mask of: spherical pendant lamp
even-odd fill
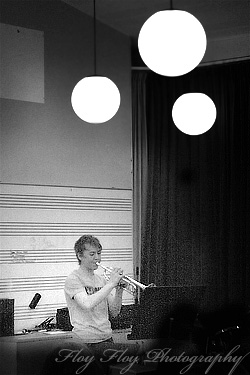
[[[216,107],[214,103],[210,97],[202,93],[188,93],[180,96],[175,102],[172,109],[172,117],[175,124],[178,129],[184,133],[190,135],[199,135],[204,133],[208,131],[213,125],[216,119],[217,112]]]
[[[112,80],[106,77],[102,76],[91,76],[84,78],[77,83],[72,92],[71,101],[73,109],[79,118],[89,123],[103,123],[111,119],[115,115],[119,108],[120,104],[120,93],[117,87]]]
[[[174,10],[171,9],[157,12],[149,18],[143,25],[140,31],[138,39],[138,45],[140,56],[149,69],[160,75],[173,77],[183,75],[194,69],[201,61],[205,53],[207,42],[205,30],[196,17],[186,11]]]
[[[121,99],[119,90],[115,83],[110,79],[104,76],[96,75],[96,11],[95,0],[93,0],[94,8],[94,58],[94,75],[83,78],[76,84],[72,92],[71,99],[72,108],[79,118],[89,123],[97,124],[106,122],[112,118],[117,112],[119,108]]]

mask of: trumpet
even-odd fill
[[[121,279],[120,283],[121,287],[129,293],[135,296],[137,291],[137,287],[143,290],[144,290],[148,287],[156,286],[153,284],[145,285],[136,280],[135,280],[131,277],[127,275],[124,275]],[[97,265],[104,269],[104,276],[107,281],[108,281],[110,277],[110,273],[112,272],[113,268],[104,266],[99,263],[97,263]]]

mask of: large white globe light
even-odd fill
[[[204,133],[208,131],[213,125],[216,119],[217,112],[216,107],[214,103],[210,97],[202,93],[188,93],[179,97],[175,102],[173,106],[172,113],[172,117],[175,124],[178,129],[184,133],[190,135],[199,135]]]
[[[117,87],[113,81],[106,77],[100,76],[92,76],[84,78],[77,83],[72,92],[71,101],[73,109],[78,117],[87,122],[96,124],[105,122],[111,119],[117,112],[119,108],[120,104],[120,93]]]
[[[195,68],[201,61],[205,53],[207,44],[206,34],[202,25],[195,16],[185,11],[175,10],[167,10],[158,12],[151,16],[143,25],[140,31],[138,39],[138,48],[142,59],[149,69],[161,75],[168,76],[178,76],[186,74]]]

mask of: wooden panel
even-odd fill
[[[132,194],[130,190],[76,188],[68,187],[21,185],[14,184],[2,184],[0,198],[1,216],[2,220],[0,224],[1,240],[0,260],[1,264],[0,298],[15,298],[15,331],[25,328],[31,328],[40,323],[48,316],[55,316],[57,308],[66,307],[63,289],[65,279],[72,270],[78,268],[78,264],[74,251],[74,243],[82,234],[91,234],[98,237],[103,247],[102,263],[106,266],[121,266],[127,275],[133,275],[132,226]],[[35,293],[40,293],[42,297],[35,309],[31,310],[29,304]],[[123,300],[124,304],[133,303],[133,297],[125,291]],[[101,269],[96,272],[102,273]]]

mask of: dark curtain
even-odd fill
[[[207,285],[207,304],[216,306],[227,303],[250,302],[250,246],[249,241],[250,175],[250,64],[249,61],[198,68],[184,76],[172,78],[160,76],[150,71],[133,71],[133,107],[134,155],[134,195],[138,195],[135,204],[135,212],[141,212],[134,217],[138,230],[138,220],[140,220],[140,231],[136,234],[140,237],[139,254],[140,279],[145,284],[153,282],[157,285],[173,286],[178,285]],[[211,97],[217,107],[217,116],[214,126],[207,132],[198,136],[189,136],[176,129],[172,119],[172,107],[176,99],[181,95],[189,92],[202,92]],[[140,175],[144,176],[144,188],[140,184],[138,192],[138,179]],[[138,163],[140,156],[144,159]]]

